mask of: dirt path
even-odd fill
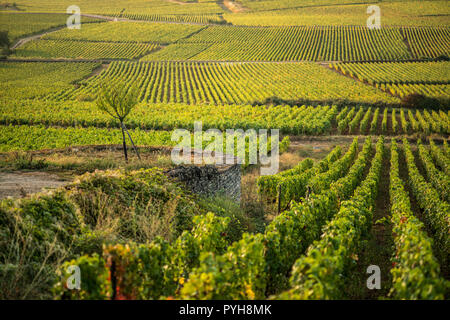
[[[174,0],[167,0],[165,1],[181,5],[187,5],[188,3],[180,1]]]
[[[66,25],[63,26],[55,27],[51,29],[45,31],[41,33],[23,38],[19,39],[11,48],[12,50],[16,49],[21,46],[33,40],[37,40],[46,35],[60,30],[66,27]]]
[[[391,266],[390,260],[393,253],[392,249],[393,247],[392,228],[390,224],[386,223],[375,223],[379,220],[384,218],[389,219],[390,215],[389,181],[390,159],[389,144],[385,144],[386,151],[383,158],[383,168],[378,188],[378,193],[375,205],[370,236],[358,257],[357,265],[355,268],[355,277],[347,289],[351,299],[379,299],[387,296],[391,287],[392,279],[390,272]],[[366,272],[369,265],[375,265],[379,267],[381,272],[381,289],[377,289],[369,290],[366,285],[367,278],[371,275]]]
[[[30,194],[39,192],[46,188],[56,188],[62,186],[68,182],[61,180],[58,176],[44,172],[16,172],[14,173],[0,172],[0,199],[2,199],[10,196],[15,197],[22,197]]]

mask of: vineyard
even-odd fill
[[[53,14],[43,14],[35,15],[15,13],[6,13],[0,11],[0,30],[8,30],[13,41],[25,36],[39,33],[53,28],[65,26],[67,18],[64,14],[57,15]],[[98,19],[83,17],[82,21],[83,23],[92,22],[99,22]]]
[[[123,22],[109,22],[103,23],[89,24],[80,29],[64,29],[44,36],[43,39],[60,40],[73,40],[96,41],[119,42],[140,42],[138,43],[148,42],[161,43],[161,44],[174,42],[201,30],[205,27],[185,24],[181,25],[157,23]]]
[[[212,45],[192,58],[196,60],[213,60],[234,61],[238,60],[251,61],[336,61],[409,59],[409,54],[403,40],[399,29],[392,28],[370,31],[366,28],[360,27],[278,27],[256,28],[216,26],[209,27],[194,35],[181,41],[183,43],[211,43]],[[362,46],[355,46],[356,43],[362,43]]]
[[[257,129],[279,129],[281,133],[293,135],[329,135],[333,134],[352,135],[373,135],[377,134],[390,135],[415,134],[421,136],[425,136],[429,134],[440,134],[445,135],[450,133],[450,114],[441,110],[424,111],[399,109],[389,109],[354,107],[340,109],[336,106],[301,106],[273,105],[269,107],[263,106],[250,106],[232,105],[210,106],[205,105],[193,106],[182,104],[151,104],[141,103],[136,108],[134,114],[126,121],[127,127],[144,130],[171,130],[179,128],[193,129],[195,121],[202,121],[204,129],[217,128],[224,131],[228,128]],[[69,101],[62,103],[57,101],[7,100],[1,102],[0,125],[40,125],[64,127],[74,127],[119,128],[118,123],[97,109],[92,102]]]
[[[112,62],[106,71],[81,83],[81,87],[71,90],[66,90],[51,97],[59,100],[68,99],[75,99],[81,95],[94,95],[100,85],[106,81],[110,83],[125,81],[130,85],[139,86],[141,100],[152,103],[171,102],[194,104],[253,104],[259,102],[264,102],[267,98],[275,97],[281,100],[294,100],[300,96],[306,101],[325,101],[350,100],[357,103],[394,103],[399,101],[377,90],[338,76],[334,73],[318,65],[309,63],[295,64],[249,64],[235,63],[231,64],[211,63],[167,62],[136,63],[132,62]]]
[[[389,162],[390,188],[390,198],[395,249],[391,271],[390,297],[413,299],[435,299],[444,297],[446,285],[442,269],[448,258],[448,203],[440,199],[438,191],[428,181],[430,172],[423,176],[415,164],[415,157],[407,140],[401,141],[401,149],[394,138],[390,143],[381,137],[374,141],[368,136],[360,148],[356,138],[345,153],[338,147],[322,160],[314,164],[312,160],[306,159],[293,169],[274,176],[293,196],[290,201],[284,200],[287,207],[266,228],[262,234],[243,234],[240,240],[231,241],[222,235],[229,227],[229,218],[222,218],[211,213],[193,218],[191,232],[185,231],[171,241],[157,239],[149,244],[130,243],[104,247],[102,253],[82,256],[61,266],[62,282],[55,284],[56,297],[94,299],[122,298],[129,299],[156,299],[166,297],[205,299],[260,299],[269,297],[284,299],[325,299],[346,298],[344,289],[353,279],[338,275],[349,274],[354,268],[362,249],[359,244],[371,235],[375,204],[379,198],[382,163]],[[78,264],[84,274],[90,275],[80,291],[70,291],[62,285],[68,276],[65,266]],[[424,161],[426,155],[434,174],[443,174],[443,170],[432,157],[447,157],[448,150],[435,146],[431,140],[431,149],[420,144],[420,161]],[[69,210],[81,204],[76,194],[66,195],[62,191],[52,196],[42,196],[33,200],[39,202],[58,201]],[[81,238],[84,227],[93,228],[87,216],[59,222],[72,226],[67,236]],[[426,233],[424,225],[414,214],[409,203],[412,198],[417,199],[423,209],[429,212],[426,222],[434,229],[433,240]],[[83,188],[84,181],[100,178],[97,173],[82,178],[77,188]],[[114,273],[115,281],[108,277],[112,262],[122,270]],[[105,179],[124,179],[123,173],[106,173]],[[400,177],[399,166],[407,168],[409,180]],[[30,214],[25,204],[17,203],[23,215]],[[265,190],[271,176],[257,183]],[[312,190],[305,199],[302,195],[307,187]],[[415,268],[414,278],[409,277],[410,268]],[[406,185],[411,187],[412,195],[405,192]],[[126,173],[138,178],[142,173]],[[12,206],[2,210],[19,210]],[[413,267],[420,258],[420,267]],[[57,222],[47,222],[48,227]],[[448,187],[448,179],[442,182]]]
[[[378,5],[383,13],[383,24],[390,26],[406,25],[407,26],[438,26],[447,25],[446,16],[449,12],[448,4],[443,1],[432,1],[426,4],[422,1],[384,1],[366,0],[362,2],[351,0],[331,0],[321,1],[304,0],[300,1],[280,0],[255,1],[249,0],[242,0],[240,1],[246,9],[242,12],[233,14],[227,13],[223,15],[225,20],[236,25],[259,26],[270,26],[277,25],[281,26],[304,25],[365,25],[367,16],[362,13],[365,13],[369,5]]]
[[[68,41],[61,41],[45,40],[43,41],[36,41],[30,42],[16,51],[15,56],[19,58],[67,58],[102,59],[129,59],[138,58],[156,49],[158,45],[147,43],[143,44],[137,43],[122,43],[100,42]]]
[[[71,87],[73,82],[88,76],[97,68],[99,67],[99,63],[88,62],[76,63],[68,63],[64,62],[52,63],[12,63],[0,62],[0,67],[2,71],[0,75],[1,82],[0,86],[1,90],[0,95],[3,98],[35,98],[42,97],[51,93],[66,89]]]
[[[256,300],[263,305],[283,300],[446,300],[450,299],[450,34],[448,1],[390,0],[95,0],[19,0],[0,3],[0,300]],[[80,7],[81,28],[70,28],[76,17],[66,10],[73,5]],[[81,273],[81,283],[74,279],[74,270]],[[210,163],[223,157],[234,162]]]

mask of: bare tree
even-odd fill
[[[120,122],[120,126],[122,131],[123,145],[123,149],[126,163],[128,162],[128,158],[125,132],[127,134],[140,161],[141,159],[139,153],[134,143],[130,134],[125,126],[124,122],[126,118],[137,104],[139,103],[139,92],[137,88],[133,86],[129,88],[122,83],[112,86],[101,86],[96,102],[98,108]]]

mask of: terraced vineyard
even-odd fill
[[[212,63],[166,62],[143,63],[113,62],[106,71],[82,84],[79,89],[67,90],[54,96],[57,99],[74,99],[81,95],[95,95],[98,88],[103,82],[114,83],[125,80],[130,85],[139,86],[141,100],[152,103],[167,102],[180,102],[192,104],[200,103],[207,104],[241,104],[262,102],[272,97],[283,100],[295,100],[298,96],[307,101],[341,100],[346,101],[352,98],[354,102],[364,102],[373,103],[378,102],[395,103],[397,100],[377,90],[338,76],[334,73],[320,66],[308,63],[300,64],[243,64],[239,63],[229,64]]]

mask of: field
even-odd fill
[[[39,33],[53,28],[65,26],[66,24],[67,16],[63,14],[33,14],[35,15],[16,13],[4,13],[0,11],[0,30],[5,31],[9,31],[10,36],[13,41],[25,36]],[[81,23],[100,21],[97,19],[87,18],[83,18]]]
[[[283,300],[449,300],[450,285],[449,260],[450,237],[450,30],[448,1],[262,0],[79,0],[21,0],[0,4],[0,299],[117,300],[261,300],[262,305]],[[66,28],[67,7],[75,4],[81,8],[81,29]],[[381,28],[370,29],[367,24],[371,4],[381,9]],[[81,271],[81,285],[74,291],[72,280],[73,266]],[[185,165],[175,156],[181,147]],[[296,310],[302,305],[291,301]]]
[[[379,6],[383,16],[383,25],[388,26],[440,26],[445,25],[450,9],[446,1],[375,1],[371,0],[361,1],[345,0],[343,1],[281,1],[284,5],[280,5],[280,1],[241,1],[245,7],[251,9],[235,14],[224,14],[224,19],[227,21],[237,25],[262,26],[269,26],[278,25],[282,26],[305,25],[366,25],[367,16],[367,7],[371,4]]]
[[[216,104],[253,104],[258,101],[263,102],[271,97],[275,97],[283,101],[293,100],[300,95],[306,101],[344,100],[359,103],[374,103],[378,102],[395,103],[396,99],[376,90],[345,79],[338,81],[339,76],[332,72],[314,64],[246,64],[236,63],[230,64],[208,63],[169,62],[143,63],[113,62],[103,73],[86,81],[77,89],[56,95],[58,99],[75,99],[81,95],[94,95],[100,85],[106,81],[112,82],[124,81],[139,88],[141,100],[153,103],[166,102]]]

